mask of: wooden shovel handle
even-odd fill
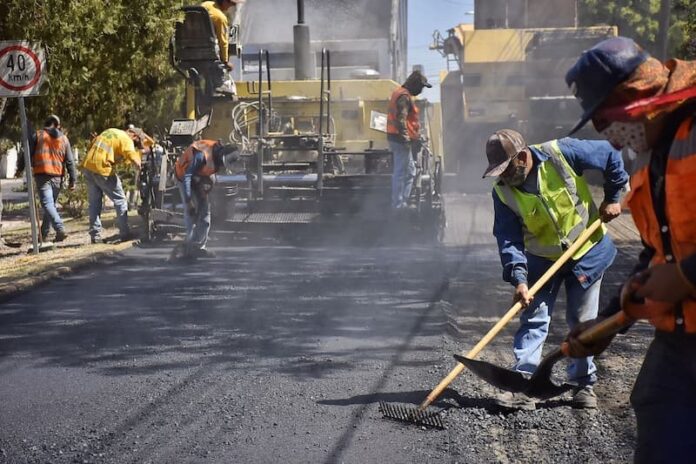
[[[589,239],[602,225],[601,219],[597,219],[592,223],[560,257],[542,276],[538,281],[534,283],[529,292],[532,296],[548,282],[555,274]],[[475,358],[506,325],[514,317],[522,310],[522,303],[516,302],[508,311],[468,353],[462,353],[462,356],[469,358]],[[464,369],[465,367],[462,363],[458,363],[446,377],[435,387],[421,404],[418,409],[425,410],[449,385]]]
[[[636,320],[628,316],[623,310],[596,324],[580,333],[577,338],[581,343],[591,345],[601,340],[614,335],[634,322]],[[569,356],[569,346],[567,342],[561,343],[561,350],[565,356]]]

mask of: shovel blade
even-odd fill
[[[514,393],[523,392],[529,387],[529,379],[525,375],[520,372],[503,368],[487,362],[472,359],[456,354],[453,357],[459,362],[466,366],[470,371],[490,384],[504,391],[509,391]]]

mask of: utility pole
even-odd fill
[[[661,4],[659,14],[659,24],[657,46],[657,51],[659,59],[663,61],[668,59],[669,35],[671,12],[671,0],[661,0]]]

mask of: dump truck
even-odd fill
[[[344,234],[347,226],[360,231],[359,237],[371,232],[393,234],[407,231],[424,242],[440,240],[446,223],[441,193],[442,155],[439,107],[420,99],[417,103],[421,109],[424,146],[417,159],[418,171],[410,201],[412,208],[402,214],[394,214],[390,208],[392,160],[386,136],[386,115],[391,94],[406,78],[406,2],[388,0],[348,3],[337,0],[309,1],[307,10],[303,0],[297,1],[297,10],[270,0],[259,0],[243,4],[241,26],[231,27],[230,52],[237,56],[237,97],[215,94],[222,73],[210,20],[202,7],[183,7],[184,20],[177,24],[171,55],[173,65],[187,82],[186,117],[174,120],[168,138],[178,151],[197,138],[218,139],[238,145],[238,161],[226,163],[225,172],[218,174],[213,199],[213,223],[236,232],[281,233],[308,227],[328,227],[336,234]],[[172,212],[157,211],[152,226],[172,220]],[[293,14],[297,12],[297,24],[292,25]],[[166,173],[160,165],[152,169]]]
[[[446,69],[441,74],[441,93],[445,158],[448,173],[456,174],[454,180],[458,188],[471,191],[490,190],[490,182],[480,178],[486,166],[485,145],[487,137],[497,129],[510,128],[521,132],[529,143],[536,143],[565,136],[580,118],[580,107],[565,84],[564,75],[582,52],[604,38],[617,35],[616,26],[578,27],[577,0],[475,0],[474,24],[459,24],[443,34],[435,32],[431,49],[438,51],[446,60]],[[597,139],[597,134],[589,127],[577,136]]]

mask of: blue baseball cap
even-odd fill
[[[565,79],[567,84],[580,103],[583,110],[583,114],[580,120],[569,133],[570,136],[577,131],[589,121],[595,112],[617,85],[626,80],[650,55],[646,52],[631,39],[623,37],[613,37],[600,42],[590,49],[583,52],[577,62],[567,73]]]

